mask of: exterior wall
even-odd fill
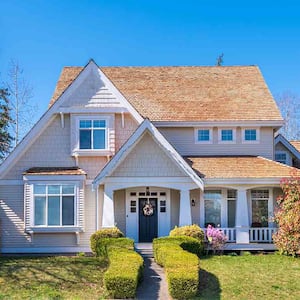
[[[126,235],[126,209],[125,205],[126,201],[126,194],[124,189],[120,190],[118,190],[114,192],[114,208],[115,222],[117,227]]]
[[[180,191],[178,190],[171,189],[171,230],[176,226],[178,226],[179,222],[179,216],[180,198]]]
[[[187,156],[190,155],[198,155],[202,156],[213,155],[259,155],[270,159],[274,158],[273,149],[274,140],[273,131],[272,127],[264,127],[260,128],[260,142],[251,144],[242,144],[242,131],[240,127],[237,128],[236,137],[236,143],[230,144],[218,143],[218,128],[214,127],[213,130],[213,144],[195,144],[195,137],[194,128],[191,127],[187,128],[168,128],[158,127],[159,130],[181,155]]]
[[[287,157],[287,163],[289,166],[293,166],[298,167],[297,160],[295,156],[280,142],[278,142],[275,146],[275,151],[281,151],[286,153]]]
[[[0,186],[0,247],[26,247],[30,246],[31,239],[29,235],[25,234],[24,213],[24,205],[23,198],[24,196],[23,185],[11,185],[9,186]]]
[[[24,171],[32,167],[58,167],[56,166],[70,167],[75,166],[75,160],[70,155],[70,118],[66,114],[65,119],[65,128],[61,127],[60,117],[56,116],[54,120],[42,133],[25,153],[7,173],[4,179],[22,179]]]
[[[128,155],[125,159],[112,174],[111,177],[143,176],[147,176],[162,177],[167,176],[171,177],[178,176],[187,176],[179,168],[162,150],[159,146],[147,132],[141,139],[135,147]]]

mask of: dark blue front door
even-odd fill
[[[157,203],[157,198],[139,198],[139,242],[152,242],[153,239],[157,237]]]

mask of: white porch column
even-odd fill
[[[247,190],[244,188],[239,188],[237,192],[236,214],[236,243],[249,243],[249,216],[248,211],[247,194]]]
[[[179,226],[191,225],[192,223],[191,211],[190,196],[190,191],[185,189],[181,189],[180,192],[180,201],[179,220]]]
[[[115,226],[114,213],[113,191],[110,187],[109,189],[105,184],[104,191],[103,209],[102,226],[103,228],[108,227],[113,227]]]

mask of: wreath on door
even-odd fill
[[[143,208],[143,212],[144,216],[152,216],[154,212],[154,209],[150,202],[147,203],[146,202]]]

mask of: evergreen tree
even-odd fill
[[[0,161],[3,160],[10,151],[13,139],[9,132],[9,126],[13,121],[10,115],[9,101],[8,98],[9,95],[6,89],[0,89]]]

